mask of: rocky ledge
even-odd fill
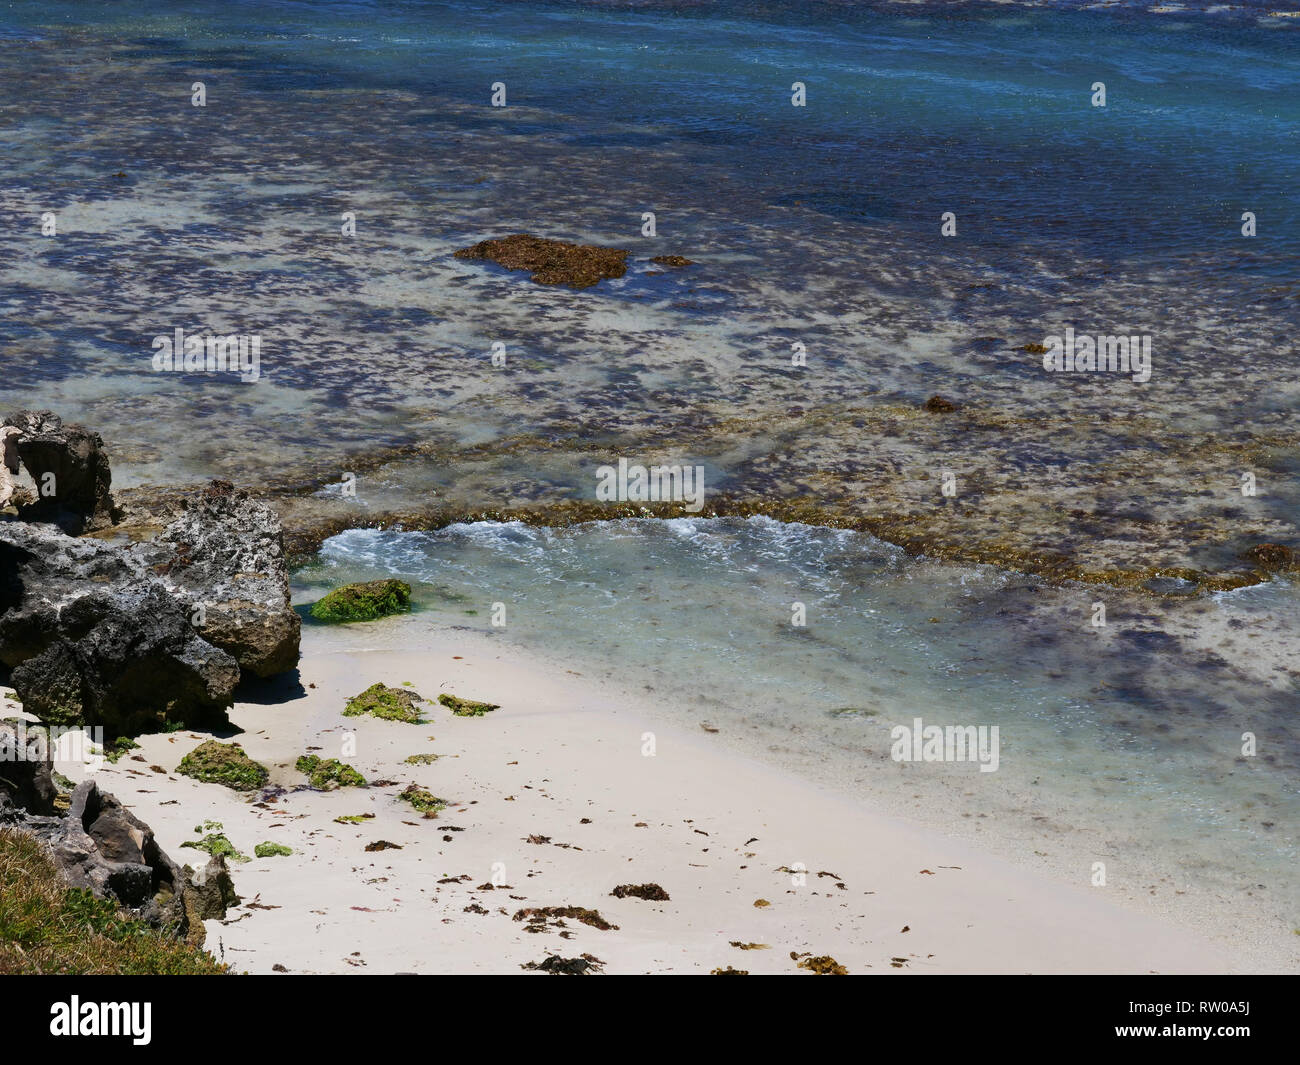
[[[58,522],[33,520],[32,503],[20,503],[15,516],[0,515],[0,665],[12,671],[10,681],[26,711],[51,724],[103,725],[114,735],[128,735],[177,723],[192,726],[222,724],[241,676],[264,677],[292,669],[297,663],[301,623],[291,606],[280,521],[269,507],[225,482],[215,481],[195,497],[184,497],[156,511],[131,513],[129,525],[101,524],[106,515],[116,521],[123,516],[107,501],[108,459],[96,451],[94,488],[63,496],[64,479],[56,476],[57,495],[39,513]],[[5,419],[7,427],[39,426],[42,445],[40,461],[50,468],[76,468],[82,445],[95,434],[63,425],[53,414],[24,411]],[[25,432],[17,438],[17,452],[26,467]],[[68,535],[69,528],[95,529],[93,537]],[[39,485],[38,468],[26,470]],[[67,454],[58,453],[59,432]]]

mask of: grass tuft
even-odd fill
[[[112,901],[98,899],[88,891],[66,887],[40,842],[22,832],[0,828],[0,975],[216,975],[229,970],[201,949],[153,929],[118,908]]]

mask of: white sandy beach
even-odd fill
[[[294,854],[231,864],[242,905],[208,926],[208,947],[239,971],[264,972],[515,972],[550,955],[595,955],[608,973],[706,973],[729,966],[754,973],[800,973],[790,952],[830,955],[852,973],[1226,972],[1250,967],[1194,932],[1119,906],[1102,891],[1063,883],[976,850],[965,842],[873,812],[720,747],[713,735],[666,728],[630,699],[472,633],[450,631],[418,650],[339,651],[340,632],[307,627],[301,671],[305,694],[280,704],[238,704],[231,715],[247,753],[272,769],[273,781],[293,788],[304,781],[291,765],[307,749],[354,764],[369,780],[393,784],[329,792],[293,791],[260,808],[251,797],[169,772],[204,737],[188,732],[141,737],[142,749],[100,770],[100,781],[152,826],[169,854],[198,866],[205,855],[182,847],[203,820],[216,820],[245,855],[265,840],[288,845]],[[424,726],[341,715],[345,699],[375,682],[411,685],[429,699],[444,691],[503,704],[484,718],[459,718],[435,703]],[[600,930],[577,922],[535,934],[512,916],[523,907],[594,908],[618,930]],[[395,797],[412,780],[453,804],[428,820]],[[609,896],[615,885],[658,883],[672,896],[667,903]],[[441,756],[429,766],[404,764],[417,752]],[[337,824],[335,816],[373,813],[360,825]],[[379,839],[402,847],[367,853],[365,845]],[[355,755],[341,748],[348,731],[355,730]],[[739,950],[732,942],[766,944],[768,949]],[[655,754],[642,753],[652,732]],[[355,625],[346,639],[365,638]]]

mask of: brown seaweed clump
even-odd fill
[[[602,280],[622,277],[626,271],[627,250],[590,245],[582,245],[524,234],[516,234],[504,238],[488,239],[454,253],[458,259],[489,260],[510,270],[529,271],[534,283],[545,285],[566,285],[579,289],[593,286]]]
[[[649,260],[656,264],[675,268],[679,268],[688,266],[695,265],[695,261],[680,255],[662,255],[653,257]]]
[[[819,956],[801,955],[796,952],[790,952],[791,959],[796,961],[799,968],[808,970],[818,975],[849,975],[847,968],[836,961],[832,956]]]
[[[583,924],[602,930],[618,930],[618,926],[607,921],[597,911],[577,906],[553,907],[522,908],[514,914],[513,921],[528,921],[526,930],[530,932],[542,932],[548,930],[548,921],[553,928],[563,928],[565,919],[576,920]]]
[[[932,413],[948,413],[957,410],[957,404],[940,395],[935,394],[925,401],[922,408]]]
[[[601,972],[604,963],[593,955],[585,953],[576,958],[566,959],[558,955],[550,955],[542,962],[529,962],[520,966],[523,970],[540,971],[556,975],[582,975]]]
[[[1242,557],[1255,564],[1261,569],[1266,571],[1283,569],[1292,566],[1295,562],[1295,554],[1292,549],[1286,546],[1272,543],[1264,543],[1253,546],[1244,552]]]
[[[616,886],[610,894],[617,898],[633,897],[649,901],[670,901],[670,896],[660,885],[652,883],[637,885],[628,884]]]

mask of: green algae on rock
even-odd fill
[[[181,847],[201,850],[213,857],[222,857],[239,862],[247,862],[251,859],[240,853],[223,833],[213,832],[204,836],[199,840],[182,842]]]
[[[465,717],[480,716],[499,708],[499,704],[493,704],[464,699],[445,693],[439,696],[439,703],[452,711],[455,715]]]
[[[343,712],[345,716],[359,716],[367,714],[377,718],[416,724],[425,723],[416,704],[427,701],[416,692],[389,687],[381,683],[376,683],[361,693],[349,699]]]
[[[247,756],[238,744],[225,744],[209,739],[184,756],[175,771],[203,782],[220,784],[238,791],[253,791],[265,784],[269,776],[267,769]]]
[[[410,608],[411,590],[409,585],[397,579],[384,579],[375,581],[350,584],[333,590],[313,605],[310,610],[311,616],[319,621],[334,623],[354,622],[373,620],[405,611]]]
[[[416,810],[421,812],[427,817],[436,817],[439,812],[448,806],[448,802],[434,795],[426,789],[420,787],[412,783],[405,788],[398,798],[408,803]]]
[[[319,790],[332,790],[339,787],[356,786],[367,786],[364,777],[352,767],[335,759],[322,759],[315,755],[304,754],[297,759],[294,768],[308,776],[309,785]]]
[[[438,760],[439,755],[432,753],[422,753],[410,755],[404,760],[406,764],[421,764],[428,765]]]
[[[261,858],[276,856],[288,856],[293,854],[292,849],[284,845],[268,841],[256,845],[254,852],[256,857]]]
[[[627,250],[590,245],[582,245],[525,234],[516,234],[503,238],[483,240],[473,246],[455,251],[455,258],[492,261],[509,270],[530,272],[533,283],[544,285],[566,285],[578,289],[594,286],[601,280],[622,277],[626,271]]]

